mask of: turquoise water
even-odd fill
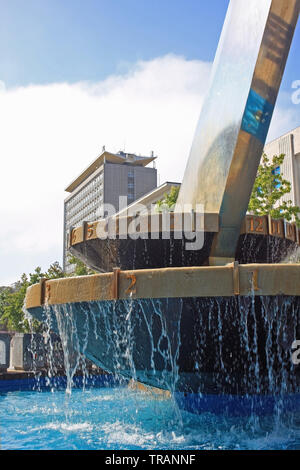
[[[206,413],[199,416],[178,410],[172,399],[162,399],[123,387],[107,387],[90,389],[73,389],[71,396],[64,391],[44,392],[33,391],[9,392],[0,394],[0,441],[2,449],[123,449],[127,450],[136,449],[202,450],[253,449],[275,450],[280,449],[300,449],[300,414],[260,417],[227,418]]]

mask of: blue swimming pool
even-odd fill
[[[71,396],[63,390],[47,391],[8,391],[0,393],[0,433],[2,449],[127,449],[151,449],[190,450],[265,449],[269,450],[286,449],[300,449],[300,412],[291,414],[276,414],[266,417],[250,416],[228,418],[207,413],[196,415],[179,411],[171,398],[160,398],[121,386],[116,387],[108,386],[88,389],[73,389]]]

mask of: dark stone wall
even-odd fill
[[[171,239],[163,240],[160,234],[160,239],[141,239],[133,240],[129,238],[125,239],[108,239],[104,240],[98,239],[86,240],[71,247],[70,251],[92,268],[100,272],[111,272],[115,266],[123,270],[142,269],[152,269],[168,267],[183,267],[207,265],[214,233],[205,232],[203,248],[194,251],[186,249],[186,239],[175,239],[171,234]],[[255,263],[277,263],[281,262],[293,254],[298,247],[296,243],[290,240],[270,235],[244,234],[240,236],[236,252],[236,259],[240,264]]]

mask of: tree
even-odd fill
[[[74,256],[69,256],[68,261],[69,259],[69,263],[75,266],[75,269],[71,276],[79,276],[95,274],[95,271],[94,271],[88,267],[85,263]]]
[[[30,285],[38,283],[43,278],[53,279],[57,278],[64,277],[63,271],[58,262],[54,262],[46,272],[42,272],[41,267],[37,267],[33,273],[29,273],[28,277],[25,273],[20,277],[22,278],[10,287],[3,289],[0,296],[0,322],[4,324],[7,329],[20,332],[30,332],[30,326],[25,316],[24,311],[24,302],[27,289]],[[43,327],[37,320],[33,320],[32,327],[34,331],[41,331]]]
[[[45,277],[51,279],[55,279],[65,277],[66,275],[58,262],[53,262],[55,263],[51,264],[47,272]]]
[[[156,209],[158,212],[169,211],[174,211],[175,206],[178,196],[180,188],[180,186],[172,186],[169,193],[165,193],[163,198],[156,203]]]
[[[4,312],[4,308],[6,304],[8,295],[12,292],[12,287],[8,287],[5,286],[1,287],[0,288],[0,329],[7,329],[7,325],[3,318],[2,317]]]
[[[280,167],[284,161],[284,153],[278,156],[274,155],[271,162],[265,154],[263,154],[261,163],[259,166],[256,178],[250,199],[248,209],[249,212],[255,215],[261,216],[270,214],[271,217],[276,219],[283,218],[289,221],[295,220],[298,226],[300,223],[299,215],[300,209],[298,206],[293,206],[291,200],[283,201],[280,199],[291,191],[291,183],[285,179],[283,177],[280,173]]]
[[[7,289],[4,293],[2,300],[0,315],[1,322],[4,323],[7,329],[16,331],[20,332],[24,332],[28,331],[28,324],[24,323],[25,319],[24,318],[23,306],[27,288],[30,285],[27,276],[23,274],[20,281],[17,282],[13,285],[12,290]]]
[[[37,267],[33,273],[25,274],[22,275],[20,280],[9,287],[0,287],[0,323],[10,330],[20,332],[30,332],[31,328],[37,332],[43,330],[43,325],[36,320],[33,320],[31,326],[29,324],[24,312],[24,304],[27,288],[31,285],[38,283],[42,279],[56,279],[66,277],[66,275],[58,262],[53,262],[45,273],[42,271],[41,267]],[[80,276],[83,275],[92,274],[95,272],[90,269],[81,261],[72,255],[71,260],[71,264],[75,264],[75,271],[72,275]]]

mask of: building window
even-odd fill
[[[131,203],[134,199],[135,189],[134,172],[132,169],[128,171],[128,190],[127,188],[128,196],[128,202]]]

